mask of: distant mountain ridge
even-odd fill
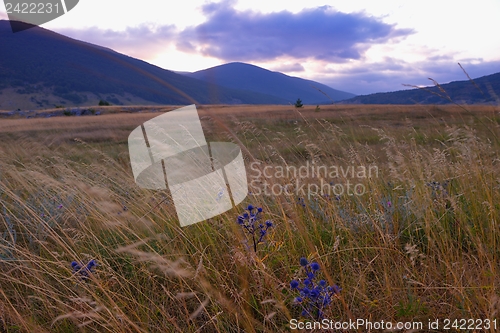
[[[500,104],[500,72],[493,74],[471,80],[455,81],[437,86],[433,86],[390,92],[356,96],[357,97],[342,101],[343,104],[450,104],[454,102],[462,104]]]
[[[289,76],[279,72],[273,72],[247,63],[234,62],[202,70],[184,75],[218,85],[252,92],[263,93],[284,99],[289,103],[295,103],[298,98],[302,99],[303,104],[322,104],[335,102],[351,98],[357,95],[334,89],[323,84],[313,81]]]
[[[98,100],[102,98],[114,104],[161,104],[184,105],[193,103],[208,104],[285,104],[285,100],[269,95],[217,86],[164,69],[119,53],[107,48],[76,40],[39,27],[34,27],[28,30],[13,34],[9,20],[0,20],[0,109],[12,109],[21,104],[23,108],[52,107],[56,104],[71,105],[95,105]],[[20,21],[12,24],[27,25]]]
[[[177,73],[119,53],[111,49],[70,38],[40,27],[24,30],[28,24],[14,21],[0,20],[0,109],[33,108],[48,108],[58,105],[65,106],[94,105],[101,99],[116,104],[162,104],[183,105],[195,103],[204,104],[286,104],[293,103],[300,97],[306,105],[311,94],[317,94],[314,102],[329,101],[327,97],[318,92],[312,85],[327,93],[335,100],[339,98],[338,91],[316,82],[291,77],[247,64],[232,64],[218,66],[228,70],[235,75],[231,80],[236,84],[227,86],[206,80],[200,72],[192,73]],[[20,33],[12,34],[11,23],[19,26]],[[356,95],[340,92],[345,99]],[[214,69],[207,69],[204,73],[212,73]]]

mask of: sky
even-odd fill
[[[42,25],[42,27],[70,37],[106,47],[169,70],[191,72],[231,62],[244,62],[289,75],[317,81],[336,89],[357,94],[365,94],[409,89],[404,85],[419,86],[432,85],[431,78],[441,83],[467,79],[459,64],[474,78],[500,72],[500,19],[500,0],[451,1],[445,0],[395,1],[352,0],[348,1],[314,0],[303,1],[259,0],[194,0],[184,1],[142,0],[131,5],[119,0],[80,0],[77,6],[65,15]],[[4,5],[0,5],[0,19],[7,19]]]

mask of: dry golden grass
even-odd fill
[[[491,106],[458,107],[454,106],[350,106],[335,105],[298,109],[288,106],[203,106],[198,108],[209,141],[233,141],[243,144],[246,162],[259,161],[261,168],[310,163],[333,166],[376,165],[380,171],[378,177],[355,179],[367,189],[364,195],[320,196],[308,197],[251,195],[244,201],[264,208],[265,217],[276,224],[256,253],[243,242],[244,237],[235,219],[244,209],[243,205],[215,218],[181,229],[167,191],[145,191],[134,184],[128,157],[127,138],[130,131],[159,112],[130,113],[115,107],[101,116],[63,117],[44,119],[0,119],[0,332],[288,332],[290,318],[300,318],[300,310],[292,304],[296,295],[289,287],[290,280],[303,277],[298,258],[304,256],[321,264],[321,277],[342,287],[341,294],[327,310],[326,317],[335,321],[366,319],[396,322],[451,318],[496,319],[500,313],[500,246],[499,223],[500,174],[499,109]],[[94,258],[99,265],[88,281],[81,281],[71,272],[71,260],[85,263]],[[291,177],[273,178],[272,186],[295,181]],[[333,180],[341,184],[350,177],[339,177]],[[175,107],[156,108],[160,113]],[[496,332],[494,328],[475,331]],[[248,169],[249,178],[256,173]]]

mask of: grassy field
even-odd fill
[[[143,190],[134,183],[126,141],[130,132],[145,121],[176,107],[155,108],[155,112],[132,113],[115,108],[96,116],[20,119],[0,118],[0,332],[290,332],[290,320],[312,321],[303,310],[319,298],[304,291],[308,270],[316,286],[333,286],[323,307],[323,317],[339,323],[362,319],[373,322],[423,322],[421,332],[444,331],[445,319],[451,319],[450,330],[455,319],[496,320],[497,328],[480,321],[467,322],[460,332],[497,332],[500,328],[500,108],[492,106],[387,106],[333,105],[298,109],[288,106],[199,106],[198,110],[207,140],[233,142],[242,146],[251,192],[242,205],[210,220],[181,228],[168,191]],[[249,204],[262,208],[262,221],[271,220],[272,224],[254,252],[252,238],[236,220]],[[357,172],[298,175],[276,173],[283,168],[295,169],[306,166]],[[71,268],[73,260],[83,267],[92,260],[98,265],[88,272]],[[378,332],[360,325],[356,330],[336,330],[342,332]],[[290,285],[292,280],[299,282],[303,302],[296,299],[301,293]],[[326,183],[330,193],[310,192]],[[440,320],[438,329],[428,329],[428,321]],[[301,267],[300,258],[319,264]],[[370,177],[360,171],[371,167],[374,171]],[[299,193],[299,184],[309,191]],[[266,196],[264,186],[273,192]]]

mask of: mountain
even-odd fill
[[[184,75],[222,86],[253,92],[268,94],[283,99],[293,104],[299,97],[304,104],[329,104],[333,101],[339,101],[354,97],[355,95],[350,93],[337,90],[317,82],[289,76],[282,73],[270,71],[253,65],[242,63],[234,62]]]
[[[500,73],[496,73],[471,80],[455,81],[441,85],[383,93],[378,93],[367,95],[361,95],[341,102],[344,104],[449,104],[453,102],[458,103],[475,104],[500,103]],[[445,96],[448,95],[450,99]]]
[[[207,104],[283,104],[287,102],[279,97],[248,91],[244,91],[218,86],[164,69],[119,53],[107,48],[76,40],[36,26],[18,33],[12,33],[11,23],[18,26],[19,30],[25,30],[27,23],[0,20],[0,109],[33,108],[40,107],[47,108],[56,105],[95,105],[101,98],[115,104],[165,104],[182,105],[194,103]]]

